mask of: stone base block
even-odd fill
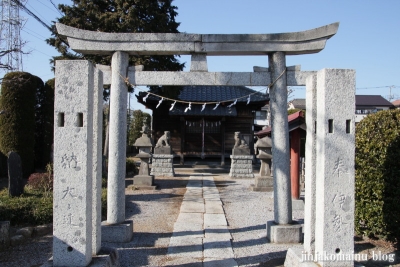
[[[132,240],[133,232],[133,222],[132,220],[128,220],[124,222],[119,224],[109,224],[105,221],[102,222],[101,229],[101,241],[108,242],[118,243],[123,242],[129,242]]]
[[[299,248],[289,248],[287,252],[286,257],[284,264],[285,267],[318,267],[319,265],[312,261],[307,260],[307,254],[305,254],[304,250]]]
[[[256,177],[255,180],[255,184],[251,186],[250,185],[250,190],[254,191],[263,192],[272,192],[273,190],[273,177],[269,176],[262,176],[260,177]]]
[[[252,185],[248,188],[252,191],[257,192],[273,192],[273,187],[257,187],[254,185]]]
[[[300,199],[292,199],[292,210],[304,210],[304,200]]]
[[[173,164],[173,155],[163,154],[154,154],[153,157],[152,162],[151,175],[169,177],[173,177],[175,176]]]
[[[112,248],[108,248],[102,247],[98,254],[99,255],[93,255],[92,258],[91,262],[86,266],[91,267],[119,267],[120,265],[119,255],[117,249]],[[53,261],[51,257],[47,262],[40,266],[42,267],[53,267]]]
[[[129,190],[156,190],[157,186],[157,185],[150,186],[144,185],[130,185],[126,188]]]
[[[302,226],[303,225],[296,222],[293,222],[293,224],[281,225],[276,224],[274,221],[268,221],[266,226],[267,230],[267,239],[272,243],[300,243],[303,241]]]
[[[231,166],[229,176],[233,178],[254,178],[254,176],[252,166],[252,162],[253,156],[251,155],[231,155]]]
[[[154,183],[154,176],[150,175],[137,175],[133,177],[133,185],[138,186],[152,186]]]

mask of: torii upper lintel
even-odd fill
[[[337,22],[314,29],[298,32],[266,34],[197,34],[175,33],[112,33],[98,32],[83,30],[67,26],[60,23],[56,24],[57,30],[59,34],[66,37],[71,48],[75,51],[84,54],[112,54],[116,51],[126,52],[131,55],[185,55],[199,53],[210,55],[265,55],[275,52],[283,52],[287,55],[292,55],[316,53],[324,49],[327,40],[337,33],[339,22]]]

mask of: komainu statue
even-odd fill
[[[170,147],[169,141],[170,137],[170,133],[169,131],[165,131],[163,136],[160,137],[157,142],[155,147],[157,148],[162,147]]]
[[[235,143],[234,148],[248,148],[248,145],[240,133],[241,132],[236,132],[234,133],[234,137]]]

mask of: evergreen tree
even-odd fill
[[[132,114],[132,117],[129,129],[129,135],[128,139],[130,145],[133,145],[138,138],[142,136],[142,133],[141,133],[144,121],[146,121],[146,125],[150,128],[151,118],[150,114],[144,112],[140,110],[134,110]]]
[[[118,0],[114,1],[110,0],[73,0],[72,6],[62,4],[58,6],[64,16],[58,19],[59,22],[69,26],[81,29],[93,31],[108,32],[135,33],[178,33],[177,29],[180,23],[175,21],[177,7],[172,5],[172,0]],[[184,66],[173,56],[130,56],[130,65],[144,65],[145,71],[181,71]],[[53,37],[46,40],[49,45],[54,46],[62,55],[53,59],[83,59],[83,55],[71,51],[64,40],[60,39],[58,35],[53,35]],[[99,64],[111,65],[111,56],[103,55],[86,55],[84,58]]]
[[[54,112],[54,97],[55,79],[50,79],[43,85],[37,87],[36,92],[35,117],[35,147],[34,151],[35,157],[35,167],[38,168],[44,169],[47,164],[52,161],[51,155],[53,140]]]
[[[34,168],[35,118],[35,107],[36,101],[35,96],[38,89],[44,86],[43,81],[38,77],[26,72],[10,72],[5,75],[2,81],[1,89],[0,109],[1,113],[0,118],[0,150],[3,155],[7,155],[11,151],[17,152],[21,158],[23,175],[26,179],[30,175]]]

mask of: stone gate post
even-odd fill
[[[93,156],[93,106],[94,68],[89,61],[57,61],[56,68],[55,106],[54,151],[54,179],[53,252],[53,266],[87,266],[92,258],[92,180],[93,174],[92,170]]]
[[[342,69],[323,69],[317,73],[317,103],[322,103],[317,107],[316,150],[316,178],[316,203],[315,254],[323,255],[325,253],[330,257],[335,257],[336,261],[318,260],[319,264],[324,267],[337,266],[354,266],[354,261],[348,259],[354,252],[354,175],[355,143],[355,71]]]

